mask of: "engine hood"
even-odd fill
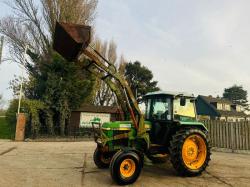
[[[113,122],[106,122],[102,124],[102,129],[105,130],[131,130],[129,129],[134,128],[132,122],[133,121],[117,121]],[[151,128],[151,122],[147,121],[145,121],[145,126],[146,130],[150,130]]]

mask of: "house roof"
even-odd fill
[[[82,105],[81,106],[81,107],[75,110],[72,111],[75,112],[86,112],[101,113],[120,113],[119,109],[117,108],[119,107],[107,106],[97,106],[85,104],[84,104]]]
[[[234,109],[231,108],[231,111],[227,111],[217,110],[220,114],[220,116],[231,116],[242,117],[246,117],[246,114],[243,112],[238,112]]]
[[[223,98],[217,98],[210,96],[206,96],[198,95],[201,97],[209,103],[223,103],[231,105],[233,105],[233,103],[227,99]]]
[[[230,101],[224,98],[215,98],[211,96],[204,96],[200,95],[197,97],[199,97],[204,100],[207,105],[215,111],[218,115],[219,116],[233,116],[242,117],[246,117],[246,114],[243,112],[239,112],[235,110],[235,109],[230,106],[234,104]],[[231,109],[230,111],[219,110],[211,103],[222,103],[229,104]]]

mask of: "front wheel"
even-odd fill
[[[112,158],[112,154],[108,152],[103,152],[97,147],[95,151],[93,156],[94,162],[97,167],[101,169],[108,168],[111,160]]]
[[[124,185],[131,184],[135,182],[139,176],[142,168],[142,161],[139,155],[136,153],[132,151],[118,151],[114,156],[111,161],[110,165],[110,169],[111,175],[113,179],[116,183],[120,185]]]
[[[171,161],[174,167],[180,175],[187,176],[195,176],[200,174],[205,170],[208,165],[208,163],[210,160],[210,155],[211,155],[209,142],[208,140],[207,133],[199,129],[193,128],[186,128],[179,131],[174,135],[173,135],[169,150],[170,152]]]

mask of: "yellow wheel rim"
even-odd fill
[[[128,178],[132,176],[135,172],[136,168],[136,166],[135,162],[131,159],[127,159],[123,160],[120,166],[120,172],[123,178]]]
[[[201,136],[196,134],[197,135],[192,135],[185,139],[182,149],[182,157],[185,164],[189,169],[199,169],[204,163],[206,159],[207,154],[207,150],[205,141],[204,140]]]

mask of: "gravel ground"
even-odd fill
[[[13,142],[0,140],[0,186],[6,187],[11,186],[11,187],[34,186],[68,186],[90,186],[94,187],[103,186],[116,186],[110,177],[109,170],[103,170],[97,169],[92,160],[92,155],[95,148],[95,143],[90,141],[82,142]],[[132,186],[140,186],[144,187],[152,186],[156,187],[169,186],[250,186],[250,155],[244,154],[229,153],[213,152],[212,159],[208,168],[201,176],[189,178],[177,176],[175,171],[169,162],[162,165],[154,165],[149,161],[146,162],[140,177]]]

